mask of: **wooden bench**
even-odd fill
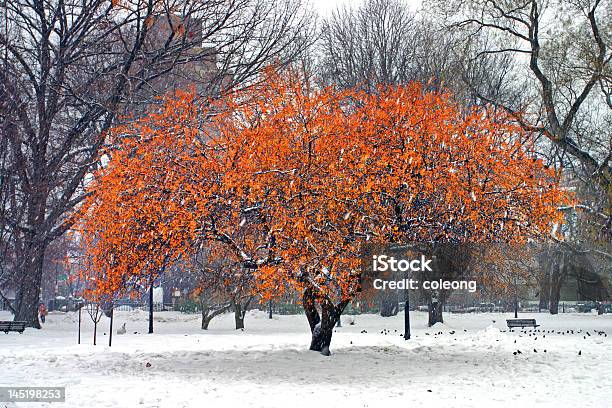
[[[507,324],[508,328],[519,327],[523,328],[526,327],[537,327],[540,325],[536,324],[536,319],[507,319]]]
[[[0,331],[4,331],[7,335],[10,332],[18,332],[21,334],[23,333],[26,327],[26,322],[24,321],[0,321]]]

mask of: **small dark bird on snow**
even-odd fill
[[[580,357],[581,355],[581,349],[578,354]]]
[[[547,351],[548,350],[544,349],[544,353],[547,353]]]
[[[537,353],[537,350],[535,348],[533,349],[534,353]]]
[[[149,362],[147,362],[146,365],[147,369],[149,367],[151,367],[151,363]]]
[[[517,350],[518,355],[519,354],[521,354],[523,353],[519,350]]]

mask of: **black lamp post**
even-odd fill
[[[410,323],[409,310],[410,306],[409,301],[409,289],[405,287],[404,291],[405,299],[404,319],[405,329],[404,336],[404,340],[409,340],[411,336],[410,329]]]
[[[514,317],[515,319],[518,318],[518,296],[516,275],[514,278]]]

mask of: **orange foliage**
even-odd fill
[[[358,290],[359,249],[364,242],[394,243],[416,241],[455,242],[522,242],[530,238],[546,238],[562,218],[555,208],[569,199],[558,187],[558,177],[534,156],[526,134],[503,117],[480,110],[463,111],[446,94],[425,92],[419,84],[381,88],[374,94],[331,89],[314,89],[293,75],[268,73],[260,84],[217,103],[196,100],[191,93],[179,92],[164,102],[160,111],[111,132],[116,149],[108,152],[111,159],[90,186],[92,194],[80,212],[98,291],[117,291],[159,272],[164,266],[191,255],[204,246],[254,272],[257,293],[268,299],[287,289],[308,290],[320,301],[344,306]]]

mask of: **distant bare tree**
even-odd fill
[[[461,103],[472,104],[474,100],[462,77],[463,55],[461,37],[448,29],[444,30],[429,14],[412,12],[407,3],[401,0],[367,0],[358,7],[337,9],[322,25],[320,40],[321,57],[319,63],[319,71],[325,83],[348,87],[358,86],[369,91],[382,84],[402,84],[412,81],[418,81],[428,84],[430,89],[451,89]],[[471,74],[481,76],[482,72],[474,71]]]
[[[343,8],[335,10],[330,18],[323,23],[321,34],[321,45],[323,56],[321,63],[323,72],[327,80],[345,87],[363,86],[369,89],[381,83],[399,83],[406,82],[414,77],[416,51],[413,46],[415,18],[405,4],[399,1],[368,0],[358,8]]]
[[[612,3],[608,0],[556,0],[552,1],[532,0],[458,0],[450,1],[432,0],[444,14],[447,27],[462,32],[472,44],[470,54],[472,63],[488,60],[495,56],[511,56],[510,69],[496,92],[484,89],[478,81],[470,81],[471,87],[481,99],[509,112],[522,126],[547,140],[550,147],[548,156],[552,163],[562,165],[573,179],[580,179],[589,185],[589,198],[583,202],[582,210],[595,215],[590,219],[597,222],[609,240],[612,235],[612,165],[612,134],[609,127],[612,122],[612,101],[610,97],[612,88]]]
[[[101,319],[104,314],[104,310],[101,307],[99,303],[88,303],[86,307],[87,312],[91,319],[94,325],[93,340],[93,345],[97,345],[97,326]]]
[[[197,89],[209,95],[252,83],[261,68],[269,63],[284,64],[290,62],[306,48],[310,40],[311,14],[296,0],[277,1],[263,0],[4,0],[0,9],[0,20],[4,22],[0,37],[1,70],[0,78],[2,206],[0,210],[1,238],[8,238],[15,261],[12,275],[17,294],[15,319],[27,321],[32,327],[40,327],[36,314],[46,247],[72,226],[71,211],[84,199],[83,186],[92,169],[98,165],[99,152],[105,141],[104,134],[123,114],[139,112],[139,106],[150,104],[153,96],[171,89],[170,82],[182,86],[193,82]]]

